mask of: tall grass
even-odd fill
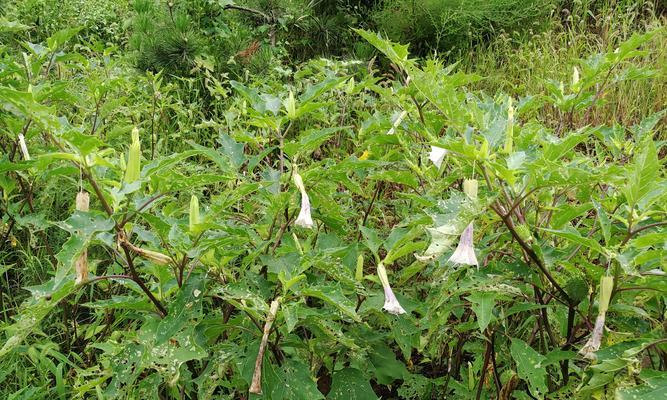
[[[491,94],[501,92],[519,96],[545,92],[544,82],[553,79],[569,82],[572,78],[574,68],[582,60],[593,54],[613,50],[623,41],[628,39],[633,33],[639,33],[658,28],[663,28],[647,47],[646,54],[639,66],[655,69],[659,78],[645,81],[619,82],[606,89],[601,97],[602,105],[592,112],[588,122],[595,124],[612,121],[627,126],[637,124],[644,118],[663,109],[667,103],[667,19],[658,11],[658,2],[649,1],[607,3],[595,10],[598,14],[591,12],[596,2],[585,4],[579,2],[571,9],[564,9],[560,19],[554,22],[553,28],[539,33],[502,33],[493,40],[479,45],[460,59],[461,68],[469,72],[474,72],[485,78],[477,85]],[[552,117],[549,110],[542,110],[544,120]]]

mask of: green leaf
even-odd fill
[[[332,379],[331,390],[327,396],[327,400],[376,400],[378,399],[367,379],[365,378],[360,370],[352,368],[347,368],[334,373]]]
[[[24,31],[30,29],[30,27],[15,21],[7,20],[4,16],[0,18],[0,33],[11,32],[17,32]]]
[[[366,246],[370,249],[373,254],[377,256],[382,242],[376,230],[363,226],[359,228],[363,236]]]
[[[667,372],[649,370],[643,369],[639,376],[645,383],[632,387],[628,387],[618,388],[616,391],[616,400],[661,400],[667,398]]]
[[[62,134],[63,139],[64,139],[81,153],[81,155],[86,156],[90,154],[97,149],[103,146],[105,144],[100,140],[94,136],[84,134],[76,130],[71,130]]]
[[[583,237],[576,229],[572,228],[565,230],[557,230],[542,228],[543,231],[548,232],[555,235],[566,239],[576,244],[585,246],[603,255],[607,255],[607,251],[595,240],[587,237]]]
[[[229,136],[225,134],[221,134],[218,140],[221,145],[222,154],[227,157],[233,166],[237,169],[245,162],[246,158],[244,154],[244,146],[242,143],[238,143],[233,139]]]
[[[70,274],[74,259],[82,250],[85,243],[76,236],[71,236],[57,256],[59,264],[55,277],[42,285],[28,288],[32,293],[32,297],[25,300],[21,306],[14,323],[5,328],[7,338],[0,351],[0,357],[4,356],[23,342],[33,331],[37,329],[40,323],[60,301],[72,293],[75,288],[73,276]]]
[[[466,298],[472,302],[472,309],[477,317],[478,325],[481,332],[484,332],[493,317],[493,311],[495,304],[495,300],[497,296],[497,292],[483,292],[477,291]]]
[[[315,297],[321,299],[337,308],[346,315],[358,322],[362,322],[355,310],[355,303],[343,295],[341,288],[337,285],[332,285],[326,286],[320,285],[322,286],[314,286],[300,290],[300,293],[305,296]]]
[[[101,214],[92,212],[77,211],[70,217],[64,221],[57,223],[59,227],[73,234],[77,234],[88,240],[91,238],[94,233],[108,231],[114,227],[114,220],[105,217]]]
[[[308,366],[299,362],[292,360],[288,360],[280,369],[276,369],[276,373],[279,379],[278,384],[272,387],[270,392],[272,400],[313,400],[324,399],[324,397],[318,389],[316,382],[311,376]]]
[[[592,199],[592,203],[596,210],[598,218],[598,223],[602,231],[604,239],[606,244],[609,244],[610,239],[611,235],[611,223],[607,214],[602,205]]]
[[[59,49],[62,45],[68,41],[78,33],[83,27],[76,27],[74,28],[64,29],[54,33],[51,37],[47,38],[47,42],[48,46],[51,51],[55,51]]]
[[[519,377],[528,382],[532,394],[537,397],[540,398],[548,392],[546,381],[546,377],[547,371],[542,365],[547,359],[530,347],[527,343],[520,339],[511,338],[511,354],[516,364]]]
[[[389,385],[398,379],[402,379],[409,373],[403,363],[397,360],[392,349],[383,343],[377,343],[373,346],[374,350],[370,357],[372,365],[375,369],[374,376],[378,383],[385,385]]]
[[[358,34],[379,50],[399,67],[404,67],[408,61],[408,56],[409,54],[407,45],[401,45],[390,41],[381,37],[379,34],[360,29],[352,29]]]
[[[169,302],[168,315],[161,320],[156,330],[155,339],[155,345],[160,345],[170,339],[174,334],[180,330],[192,319],[199,316],[201,307],[201,301],[203,298],[203,276],[198,274],[190,277],[180,289],[176,297]]]
[[[659,172],[661,166],[658,157],[655,143],[649,138],[644,144],[641,152],[635,155],[634,162],[628,170],[626,176],[627,184],[623,191],[630,206],[633,207],[651,190],[658,180]]]
[[[551,228],[556,229],[560,229],[566,224],[578,217],[589,211],[592,207],[592,203],[583,203],[585,204],[573,205],[575,206],[566,205],[559,208],[557,212],[554,212],[551,224],[550,223]]]
[[[382,171],[371,175],[370,178],[374,180],[378,180],[401,184],[411,187],[416,187],[419,183],[418,179],[414,175],[414,173],[407,171],[401,171],[389,170],[387,171]]]
[[[540,365],[543,367],[550,365],[552,365],[564,360],[569,360],[577,358],[577,354],[575,352],[571,351],[554,350],[546,354],[545,361]]]

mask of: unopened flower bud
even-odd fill
[[[285,106],[288,118],[294,120],[292,119],[296,119],[297,114],[296,113],[296,103],[294,95],[292,91],[290,91],[288,97],[285,101]]]
[[[196,225],[200,223],[200,219],[199,206],[198,198],[194,195],[191,196],[189,215],[189,228],[190,232],[194,232]]]
[[[22,154],[25,161],[29,161],[31,159],[29,154],[24,135],[20,132],[18,136],[19,146]]]
[[[609,276],[602,276],[600,284],[600,294],[598,300],[598,304],[599,308],[594,329],[589,339],[579,352],[583,356],[588,359],[597,359],[595,354],[599,349],[601,344],[601,340],[604,332],[605,320],[614,284],[613,277]]]
[[[514,116],[514,108],[512,104],[512,97],[508,97],[508,113],[506,133],[505,141],[504,146],[504,152],[511,155],[513,148],[513,138]]]
[[[87,256],[87,249],[84,249],[75,262],[75,271],[76,275],[75,284],[79,285],[87,281],[89,272]],[[89,195],[86,191],[81,191],[77,194],[75,204],[76,210],[85,212],[89,211]]]
[[[139,136],[139,130],[135,127],[132,132],[132,143],[129,149],[127,165],[125,175],[125,182],[129,184],[139,179],[140,177],[140,162],[141,152]]]
[[[475,179],[466,179],[463,183],[463,190],[466,195],[472,200],[476,200],[477,199],[478,191],[478,181]]]

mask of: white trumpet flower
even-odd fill
[[[311,215],[311,210],[310,201],[305,189],[302,178],[299,174],[295,172],[293,176],[294,182],[301,194],[301,208],[298,216],[295,222],[295,225],[306,228],[313,228],[314,224]]]
[[[447,153],[447,150],[439,147],[433,146],[431,146],[431,150],[429,154],[429,160],[433,162],[439,170],[445,157]]]
[[[473,222],[470,222],[468,226],[465,228],[460,237],[459,243],[456,249],[449,259],[449,262],[460,264],[479,266],[475,253],[473,242]]]
[[[377,268],[378,275],[382,284],[384,290],[385,300],[383,307],[383,309],[391,314],[398,315],[407,313],[400,304],[398,300],[394,294],[390,286],[384,265],[380,263]]]

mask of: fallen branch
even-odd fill
[[[263,334],[255,364],[255,367],[249,391],[249,393],[258,394],[262,394],[261,383],[261,379],[263,359],[272,325],[275,319],[280,303],[280,298],[273,300],[270,307],[263,330]]]

